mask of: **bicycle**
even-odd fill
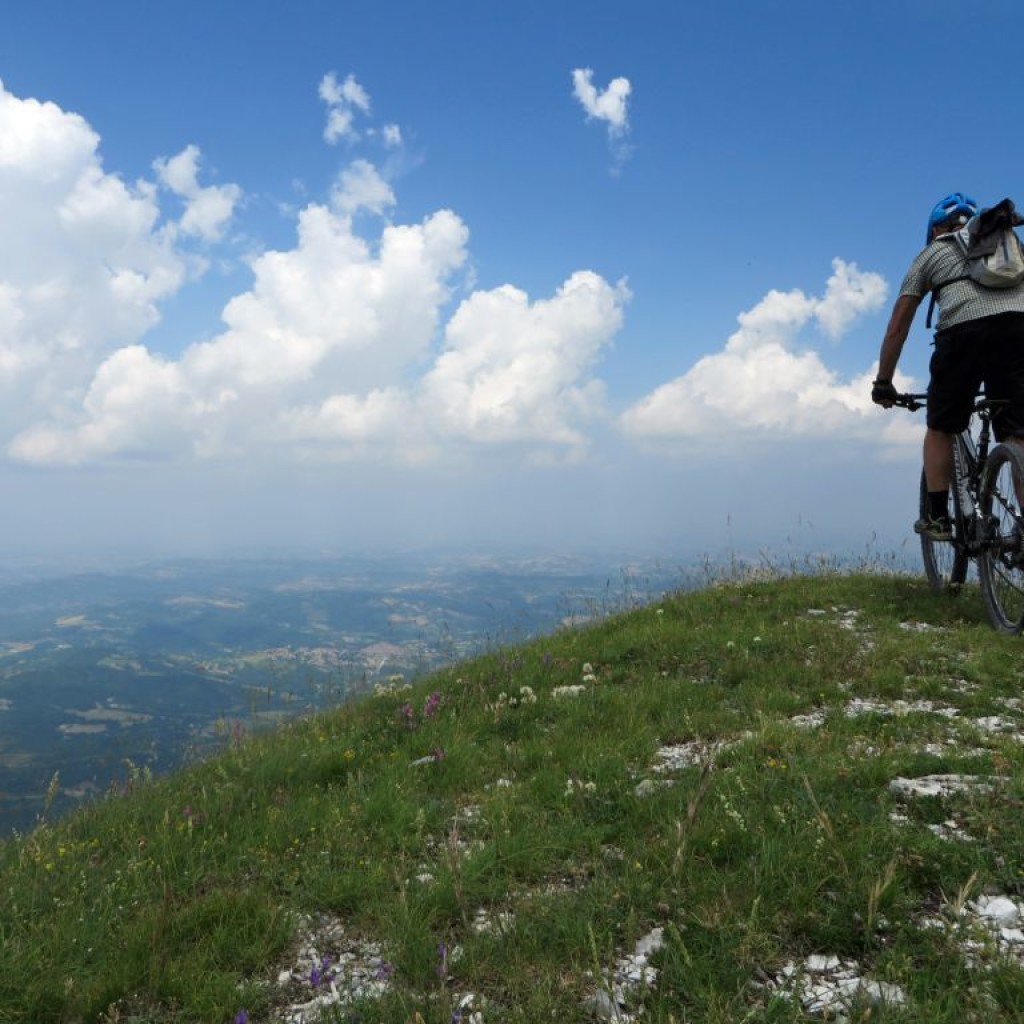
[[[991,623],[1001,632],[1018,635],[1024,628],[1024,495],[1024,450],[1012,442],[997,443],[990,451],[993,418],[1005,402],[978,397],[974,404],[971,424],[978,423],[976,438],[971,426],[953,437],[954,473],[950,488],[953,538],[945,542],[924,534],[920,535],[925,574],[933,591],[957,593],[966,580],[971,559],[976,561],[980,586]],[[899,394],[892,404],[913,411],[923,407],[925,394]],[[920,516],[928,514],[927,484],[922,470],[920,489]]]

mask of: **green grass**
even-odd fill
[[[655,928],[663,929],[655,984],[630,990],[629,1009],[656,1023],[812,1020],[776,981],[783,965],[817,954],[850,960],[865,977],[900,988],[905,1004],[855,1005],[852,1019],[944,1022],[1024,1020],[1024,967],[990,941],[971,959],[956,908],[987,892],[1017,897],[1024,887],[1024,763],[1022,687],[1024,646],[989,629],[976,591],[938,600],[917,579],[888,575],[826,575],[715,586],[452,666],[404,692],[369,697],[230,746],[217,757],[166,779],[130,775],[124,792],[0,845],[0,1022],[233,1022],[243,1007],[253,1023],[284,1020],[286,1008],[316,996],[296,945],[304,918],[343,924],[344,938],[321,936],[317,950],[332,957],[357,949],[380,989],[355,1005],[326,1007],[323,1021],[449,1023],[463,994],[473,993],[483,1022],[587,1021],[598,980]],[[993,777],[991,787],[951,797],[899,801],[888,786],[893,779],[941,773]],[[708,752],[663,774],[653,771],[659,748],[691,744]],[[929,828],[953,820],[972,841],[943,839]],[[998,714],[1015,729],[996,734],[978,722]],[[559,699],[552,691],[574,685],[585,690]]]

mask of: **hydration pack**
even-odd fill
[[[947,241],[959,245],[967,261],[968,273],[944,281],[932,290],[926,323],[926,327],[930,328],[937,297],[940,289],[955,281],[970,280],[983,287],[999,289],[1013,287],[1024,282],[1024,251],[1013,227],[1024,223],[1024,218],[1016,211],[1013,201],[1006,197],[994,207],[983,210],[959,230],[940,237],[937,241]]]

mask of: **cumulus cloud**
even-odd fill
[[[392,187],[372,162],[355,158],[340,170],[325,203],[312,202],[297,213],[295,244],[251,257],[252,284],[224,304],[220,333],[182,345],[174,356],[147,345],[146,332],[159,321],[161,303],[184,287],[200,253],[222,243],[243,194],[238,185],[202,183],[202,155],[195,145],[153,162],[154,180],[129,184],[102,169],[98,136],[84,119],[50,104],[18,99],[0,88],[0,214],[12,243],[0,250],[0,387],[7,385],[5,447],[14,459],[38,464],[87,463],[99,460],[221,457],[278,451],[287,456],[378,457],[423,461],[458,446],[517,444],[547,451],[586,448],[586,425],[604,413],[603,388],[594,370],[620,326],[628,292],[587,271],[574,272],[552,296],[533,299],[512,285],[466,293],[450,314],[457,287],[468,287],[468,228],[454,212],[442,209],[413,224],[380,223],[375,235],[356,233],[356,213],[387,214],[397,205]],[[345,117],[370,111],[370,99],[354,77],[327,75],[319,90],[333,116],[332,142],[347,134]],[[402,138],[391,125],[382,137],[393,146]],[[175,207],[176,216],[167,217],[161,203]]]
[[[769,292],[758,304],[738,317],[739,327],[719,352],[701,358],[683,375],[658,387],[621,414],[621,428],[635,439],[676,442],[726,436],[756,439],[861,435],[877,437],[881,433],[877,409],[870,401],[870,381],[874,374],[874,366],[844,382],[814,350],[797,348],[799,332],[812,323],[835,340],[861,315],[877,311],[885,301],[888,287],[878,274],[860,271],[855,264],[836,259],[823,296],[813,297],[798,290]],[[918,436],[908,420],[887,422],[885,431],[892,441]],[[911,381],[901,376],[896,386],[907,388]]]
[[[486,440],[545,441],[576,446],[586,442],[578,426],[604,413],[604,386],[589,373],[622,324],[623,306],[629,295],[625,285],[611,286],[598,275],[583,270],[572,275],[551,298],[531,303],[527,295],[512,285],[474,294],[462,303],[446,327],[446,348],[423,380],[423,401],[432,421],[446,434]]]
[[[171,355],[147,340],[164,302],[186,285],[199,254],[224,243],[243,192],[235,184],[204,185],[202,155],[194,145],[154,162],[154,179],[128,183],[103,169],[97,135],[84,119],[50,104],[16,98],[0,87],[0,220],[11,243],[0,248],[0,436],[12,458],[43,465],[131,458],[145,460],[246,457],[422,462],[495,449],[555,461],[586,453],[591,433],[611,417],[599,366],[622,326],[630,291],[590,270],[571,270],[551,293],[532,297],[513,283],[471,289],[468,227],[454,211],[441,209],[414,223],[367,222],[356,214],[395,215],[395,191],[373,162],[359,157],[342,166],[324,201],[310,203],[296,213],[294,242],[250,257],[251,283],[224,304],[218,333],[180,341]],[[626,410],[619,422],[628,435],[645,442],[729,435],[792,437],[831,431],[847,437],[868,422],[867,379],[841,380],[816,352],[797,345],[809,325],[835,340],[885,300],[885,283],[838,259],[820,296],[775,290],[739,317],[738,329],[722,348]],[[320,93],[332,109],[367,112],[370,100],[357,81],[328,75]],[[592,102],[614,122],[619,108],[596,89]]]
[[[332,144],[346,138],[356,138],[358,133],[355,128],[356,113],[369,114],[371,106],[370,97],[356,79],[354,74],[349,74],[340,84],[335,72],[329,72],[322,79],[319,88],[319,95],[327,106],[327,121],[324,131],[324,139]]]
[[[0,85],[0,216],[6,243],[0,250],[0,387],[4,394],[0,425],[10,431],[30,414],[57,413],[69,401],[82,400],[96,363],[118,347],[135,345],[160,319],[160,308],[202,265],[191,243],[217,237],[226,225],[240,190],[231,185],[206,190],[197,181],[200,153],[194,146],[158,167],[158,180],[129,183],[103,169],[98,136],[85,119],[50,102],[18,98]],[[161,204],[161,184],[186,199],[184,211],[178,219],[166,216]]]
[[[174,361],[135,345],[117,350],[98,366],[81,405],[17,435],[10,449],[15,458],[37,463],[82,462],[123,456],[219,456],[286,449],[294,453],[352,457],[385,455],[405,462],[440,456],[453,441],[468,446],[516,442],[547,450],[585,448],[584,426],[603,410],[603,388],[591,372],[620,325],[627,292],[590,272],[573,273],[552,298],[533,301],[512,285],[468,295],[445,325],[441,313],[451,295],[455,275],[466,262],[467,228],[453,212],[441,210],[415,225],[387,225],[373,244],[354,233],[347,211],[313,204],[300,213],[296,247],[262,254],[253,261],[254,286],[227,303],[223,315],[227,329],[215,338],[191,345]],[[359,180],[375,180],[365,167],[353,172]],[[438,353],[431,348],[440,331],[445,342]]]
[[[219,186],[201,186],[198,181],[198,168],[201,154],[197,146],[191,145],[176,156],[155,161],[154,168],[161,184],[185,201],[185,210],[177,226],[184,235],[193,235],[210,242],[220,240],[242,194],[241,188],[234,184]]]

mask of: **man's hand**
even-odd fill
[[[891,408],[898,396],[898,393],[890,380],[875,379],[872,386],[871,398],[874,403],[886,408]]]

